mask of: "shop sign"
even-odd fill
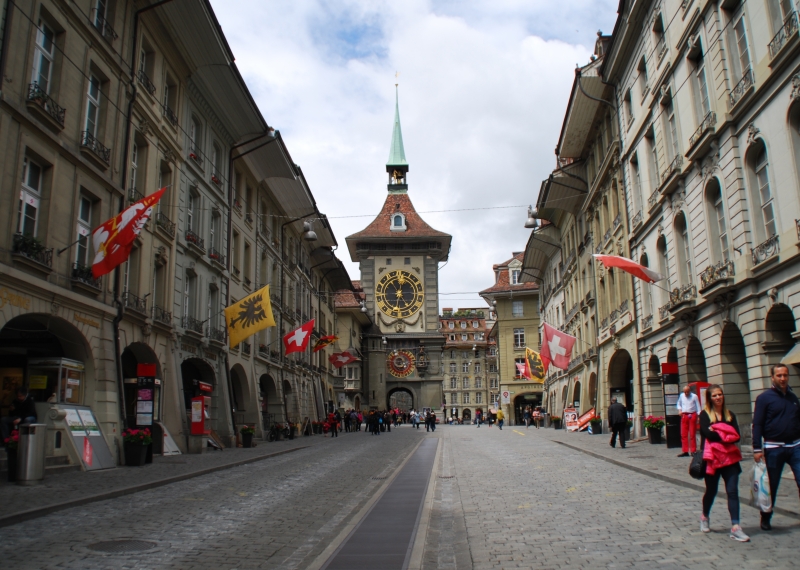
[[[30,309],[31,299],[14,293],[13,293],[6,288],[0,288],[0,308],[3,308],[7,304],[15,307],[22,308],[27,310]]]
[[[100,328],[100,323],[94,320],[80,315],[76,313],[74,315],[74,320],[80,323],[96,328]]]
[[[210,360],[215,361],[217,360],[217,355],[210,351],[204,351],[204,357]]]
[[[181,346],[181,350],[185,352],[190,352],[188,353],[196,354],[196,347],[188,344],[182,343]]]
[[[212,392],[213,392],[213,387],[211,384],[204,382],[198,382],[198,386],[201,391]]]
[[[43,389],[47,389],[47,383],[48,377],[45,375],[29,375],[29,389],[36,390]]]

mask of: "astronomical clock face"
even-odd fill
[[[390,374],[396,377],[401,378],[408,376],[414,371],[415,357],[410,351],[404,350],[398,350],[390,353],[387,359],[387,366]]]
[[[398,319],[410,317],[419,311],[423,305],[424,295],[422,283],[416,276],[408,272],[400,270],[396,270],[387,273],[384,277],[380,279],[376,287],[376,302],[379,309],[388,316]]]

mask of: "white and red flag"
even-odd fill
[[[530,376],[526,362],[516,362],[515,364],[517,371],[517,378],[529,378]]]
[[[152,194],[136,202],[115,217],[105,222],[93,231],[92,236],[95,257],[92,264],[92,272],[95,279],[110,272],[128,259],[134,242],[151,215],[153,206],[159,201],[166,189],[165,187]]]
[[[543,340],[540,355],[546,370],[551,362],[555,367],[563,370],[567,370],[571,359],[571,355],[573,347],[577,338],[561,331],[545,323],[543,330]]]
[[[311,335],[315,322],[314,318],[296,329],[292,331],[283,337],[283,342],[286,355],[296,352],[304,352],[310,343]]]
[[[592,255],[607,268],[611,268],[616,267],[649,283],[654,283],[666,279],[663,275],[631,260],[620,256],[599,254]]]
[[[344,351],[344,352],[332,354],[329,358],[329,360],[334,367],[338,369],[345,365],[357,360],[358,360],[358,357],[352,353],[348,351]]]

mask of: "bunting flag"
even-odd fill
[[[592,255],[607,268],[611,268],[615,267],[649,283],[653,283],[666,279],[663,275],[631,260],[620,256],[599,254]]]
[[[95,257],[92,264],[92,272],[95,279],[109,273],[115,268],[127,260],[133,247],[133,242],[139,234],[151,215],[153,206],[159,201],[166,189],[165,187],[136,202],[115,217],[105,222],[93,231],[92,236]]]
[[[540,354],[545,370],[546,370],[550,363],[562,370],[567,370],[571,359],[572,350],[577,338],[561,331],[545,323],[543,327],[543,340]]]
[[[526,361],[528,376],[529,379],[535,381],[543,382],[544,380],[547,369],[540,354],[526,347]]]
[[[236,346],[243,340],[255,333],[266,328],[276,326],[271,307],[270,296],[270,286],[268,285],[263,288],[224,309],[230,348]]]
[[[329,358],[329,360],[334,367],[338,369],[345,365],[357,360],[359,358],[347,350],[346,352],[332,354]]]
[[[297,352],[304,352],[307,348],[310,342],[311,334],[313,330],[315,322],[314,318],[298,328],[292,331],[283,337],[283,341],[285,350],[285,355],[291,354]]]
[[[312,350],[315,353],[321,350],[339,340],[338,336],[332,335],[328,335],[330,336],[325,336],[320,338],[315,344]]]

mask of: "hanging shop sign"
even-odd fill
[[[213,387],[211,384],[204,382],[198,382],[198,388],[202,391],[209,392],[213,392]]]

